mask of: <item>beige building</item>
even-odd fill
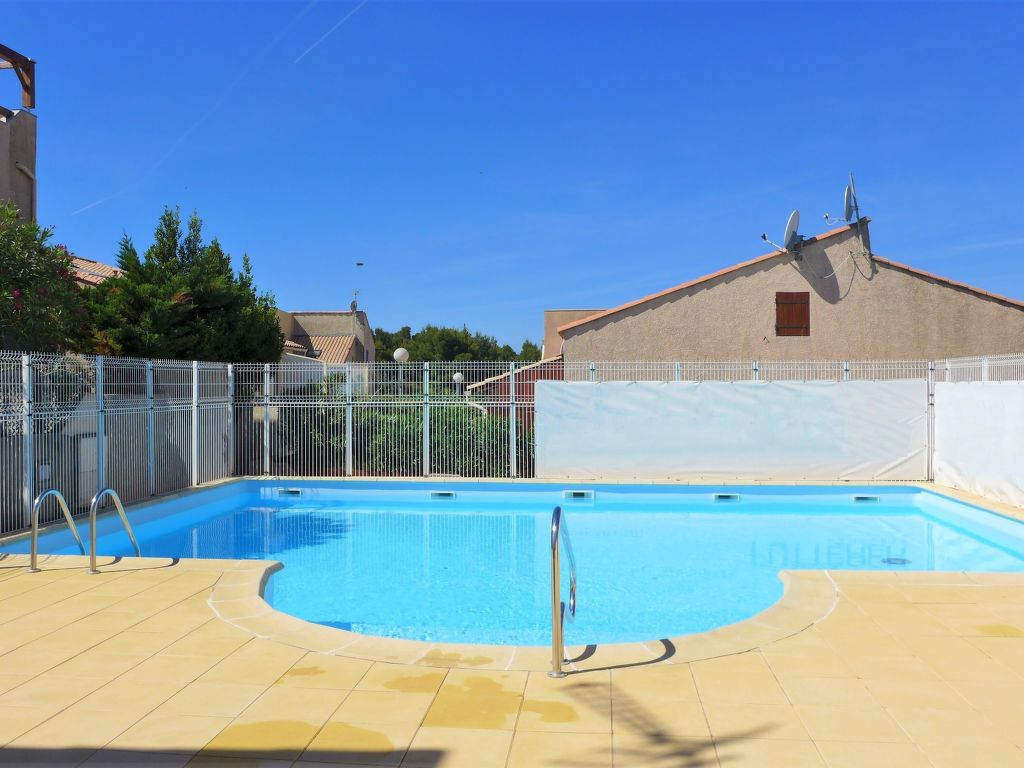
[[[930,359],[1013,352],[1024,350],[1024,303],[900,264],[871,252],[867,218],[803,241],[793,252],[779,250],[622,305],[563,322],[556,328],[560,343],[547,335],[548,316],[557,319],[557,312],[545,313],[545,356],[557,352],[552,347],[558,342],[565,360],[678,360],[829,359],[833,360]]]
[[[27,110],[35,108],[35,63],[30,59],[0,44],[0,69],[11,69],[20,81],[22,92],[22,109],[11,109],[0,105],[0,201],[11,201],[18,208],[21,218],[34,221],[37,215],[36,172],[36,116]]]
[[[278,318],[285,341],[282,362],[297,362],[296,358],[314,359],[323,364],[338,364],[352,362],[375,362],[375,349],[373,335],[365,312],[356,309],[349,311],[313,311],[289,312],[278,310]]]

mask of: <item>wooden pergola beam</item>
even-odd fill
[[[22,86],[22,106],[27,109],[35,109],[35,61],[5,46],[0,43],[0,69],[13,69]]]

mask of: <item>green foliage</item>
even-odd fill
[[[507,409],[490,410],[459,400],[433,404],[430,410],[430,461],[432,474],[471,477],[509,476],[509,422]],[[279,412],[277,450],[272,462],[276,474],[341,476],[345,474],[346,409],[344,403],[344,386],[329,377],[321,383],[309,385],[299,396],[307,398],[315,394],[318,401],[315,406],[282,407]],[[423,404],[421,399],[409,397],[409,403],[393,403],[386,407],[365,405],[356,400],[352,406],[353,470],[355,475],[372,476],[419,475],[423,468]],[[532,470],[532,430],[522,423],[519,427],[520,473]]]
[[[0,348],[43,352],[64,350],[72,347],[84,324],[85,306],[79,289],[73,278],[72,257],[65,246],[48,244],[53,231],[17,218],[17,210],[11,203],[1,203],[0,208]]]
[[[390,332],[380,328],[374,330],[377,361],[390,361],[395,349],[403,347],[409,351],[410,361],[418,362],[437,361],[517,361],[532,362],[540,359],[540,348],[535,344],[526,339],[519,354],[509,345],[500,345],[495,338],[478,332],[472,333],[465,326],[461,329],[428,325],[414,334],[409,326],[404,326],[396,332]]]
[[[89,347],[96,353],[156,358],[222,360],[238,362],[274,362],[279,360],[283,343],[272,295],[255,291],[249,258],[243,255],[241,273],[233,272],[230,259],[216,239],[204,244],[201,219],[194,213],[183,228],[179,210],[165,209],[155,230],[154,240],[141,259],[131,238],[125,235],[120,242],[118,264],[124,273],[86,291],[93,323]]]

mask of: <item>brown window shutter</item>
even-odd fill
[[[776,292],[776,336],[809,336],[810,332],[809,301],[809,292]]]

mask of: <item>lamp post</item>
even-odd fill
[[[404,347],[398,347],[393,354],[393,358],[399,366],[398,374],[400,395],[404,395],[403,364],[409,360],[409,353]]]
[[[457,396],[461,394],[461,387],[464,381],[464,375],[460,372],[455,372],[452,377],[454,384],[455,382]]]

